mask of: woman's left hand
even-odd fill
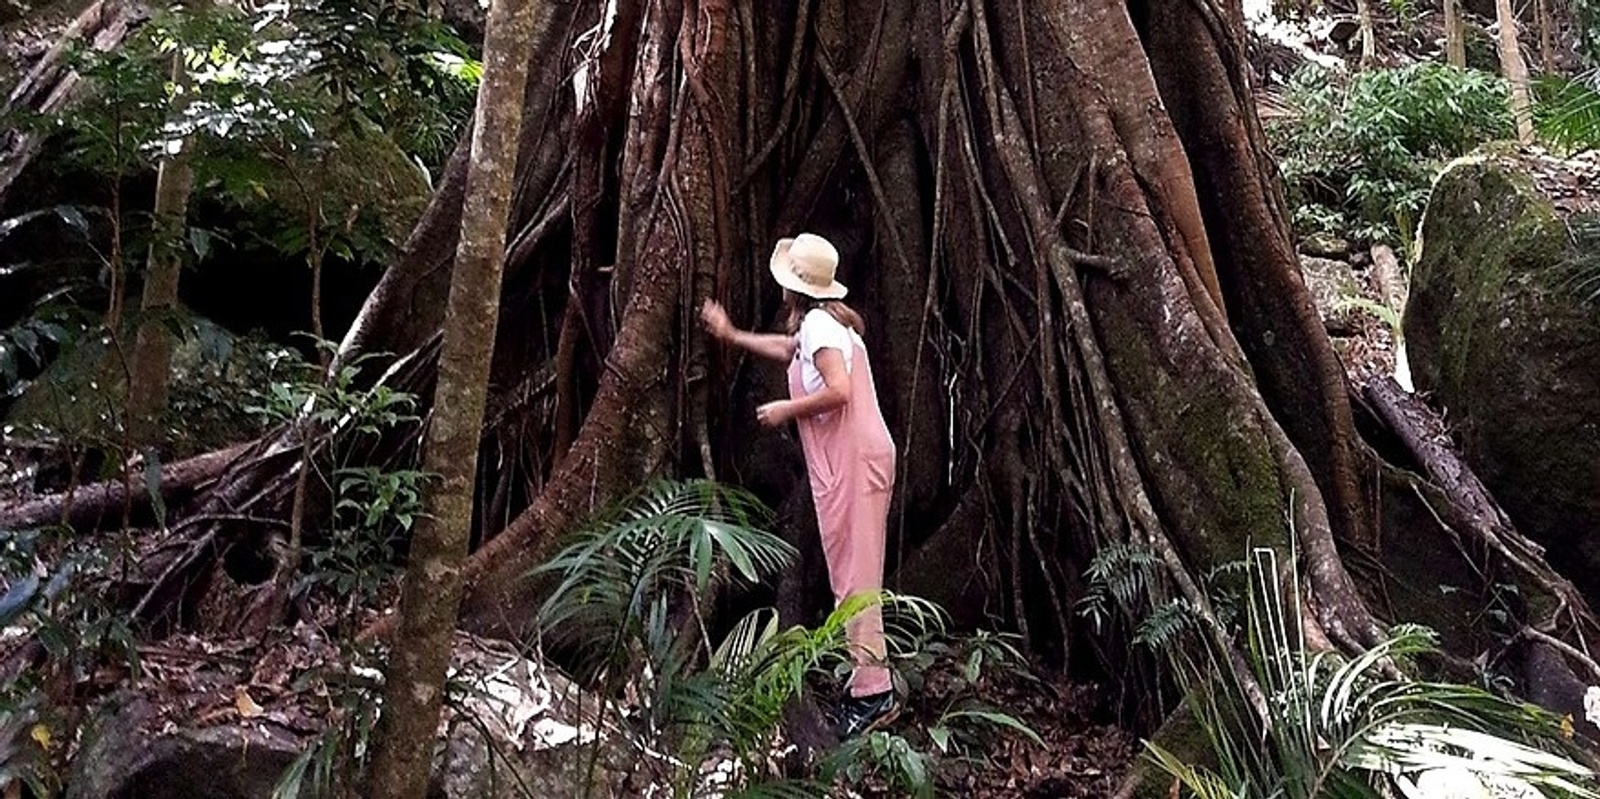
[[[787,400],[780,400],[762,404],[756,410],[757,421],[764,426],[773,428],[781,426],[793,418],[793,411],[792,402]]]

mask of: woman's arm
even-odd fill
[[[817,350],[814,356],[814,363],[824,382],[824,386],[817,391],[802,398],[765,403],[757,408],[757,419],[762,424],[775,427],[783,424],[791,419],[808,417],[836,410],[848,404],[850,400],[850,379],[845,364],[842,351],[831,347],[825,347]]]
[[[715,338],[746,350],[756,355],[784,363],[793,358],[797,345],[796,337],[782,334],[764,334],[740,330],[733,325],[725,310],[720,304],[708,299],[702,307],[701,318],[708,332]]]

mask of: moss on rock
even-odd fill
[[[1406,344],[1415,384],[1442,405],[1465,456],[1519,528],[1549,549],[1550,560],[1591,597],[1600,596],[1600,427],[1600,309],[1574,288],[1573,271],[1585,255],[1570,233],[1570,221],[1541,190],[1525,158],[1496,151],[1456,161],[1438,178],[1421,227],[1422,244],[1404,320]],[[1552,165],[1542,158],[1537,169],[1547,171]]]

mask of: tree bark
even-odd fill
[[[402,586],[399,630],[391,645],[380,720],[375,734],[368,795],[382,799],[423,799],[430,781],[433,747],[462,590],[462,565],[467,555],[473,518],[474,482],[500,303],[500,291],[528,71],[528,53],[535,35],[536,0],[495,0],[486,28],[484,81],[480,87],[462,211],[461,231],[450,288],[438,377],[424,451],[424,471],[432,477],[411,543],[410,562]]]
[[[1462,17],[1461,0],[1443,0],[1443,9],[1445,40],[1445,48],[1447,63],[1458,68],[1466,68],[1464,21]]]
[[[187,141],[179,139],[159,164],[152,215],[153,231],[144,279],[128,392],[127,423],[131,445],[149,454],[162,436],[168,396],[182,260],[188,205],[194,181]],[[172,81],[178,94],[173,108],[176,114],[187,104],[188,83],[182,51],[173,56]]]
[[[1375,23],[1371,5],[1373,0],[1356,0],[1361,51],[1360,59],[1358,63],[1361,69],[1367,69],[1374,65],[1376,58],[1376,38]]]
[[[1251,366],[1263,397],[1295,446],[1305,454],[1328,505],[1330,517],[1340,543],[1375,553],[1377,540],[1370,504],[1360,487],[1367,457],[1356,434],[1347,396],[1346,377],[1301,276],[1290,229],[1288,211],[1255,106],[1243,40],[1219,6],[1190,2],[1167,6],[1154,2],[1135,2],[1134,6],[1162,95],[1192,163],[1230,315],[1229,323]]]
[[[59,34],[56,42],[29,70],[10,91],[0,115],[9,118],[16,114],[52,115],[61,112],[74,102],[82,83],[81,76],[65,67],[69,48],[86,43],[95,50],[106,52],[119,47],[129,32],[141,22],[144,12],[132,0],[95,0]],[[16,180],[39,153],[44,143],[45,135],[16,128],[8,130],[0,143],[0,198],[4,198]]]
[[[1496,9],[1498,30],[1498,46],[1503,75],[1509,84],[1511,92],[1511,108],[1515,121],[1518,141],[1525,146],[1534,142],[1534,134],[1527,68],[1522,54],[1518,33],[1518,22],[1511,0],[1496,0]]]
[[[1536,13],[1538,21],[1541,62],[1542,71],[1547,74],[1555,73],[1554,55],[1554,40],[1555,24],[1551,8],[1551,0],[1536,0]]]
[[[524,629],[532,603],[525,575],[551,548],[560,533],[582,519],[612,492],[634,487],[662,468],[684,430],[675,383],[691,332],[673,327],[681,308],[696,307],[692,297],[705,297],[714,275],[727,271],[735,238],[726,204],[733,188],[727,168],[739,143],[736,109],[738,90],[731,51],[735,46],[730,7],[722,2],[687,3],[678,17],[677,3],[657,1],[644,16],[653,23],[645,39],[676,43],[685,81],[682,90],[670,96],[674,126],[659,173],[652,178],[656,193],[649,213],[636,219],[640,248],[634,264],[618,264],[635,290],[623,309],[622,324],[606,362],[598,393],[572,446],[552,473],[549,483],[529,507],[474,554],[468,572],[472,587],[465,612],[478,628],[503,631]],[[647,54],[636,75],[636,86],[655,86],[674,62]],[[659,119],[648,115],[636,119],[629,136],[650,138]]]
[[[70,492],[55,494],[0,508],[0,529],[18,530],[60,524],[78,531],[90,531],[111,520],[120,520],[125,506],[137,515],[149,511],[151,500],[150,483],[133,475],[127,476],[81,486]],[[249,444],[241,444],[162,466],[157,483],[159,496],[171,508],[200,493],[205,486],[224,472],[249,448]]]

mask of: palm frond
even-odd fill
[[[1541,138],[1556,149],[1570,152],[1596,148],[1600,143],[1600,72],[1591,71],[1574,79],[1555,75],[1542,76],[1534,82],[1534,93],[1537,101],[1534,110],[1535,127]]]
[[[1436,651],[1437,636],[1422,626],[1398,626],[1378,645],[1352,658],[1307,650],[1298,620],[1299,592],[1293,573],[1283,576],[1274,552],[1256,549],[1251,559],[1250,590],[1242,648],[1245,673],[1236,670],[1234,657],[1207,644],[1198,654],[1177,647],[1171,659],[1187,692],[1186,704],[1202,726],[1218,763],[1214,772],[1192,767],[1156,745],[1148,746],[1151,761],[1196,796],[1278,796],[1295,799],[1413,795],[1428,772],[1458,772],[1489,786],[1501,786],[1525,796],[1597,798],[1594,773],[1560,753],[1566,744],[1555,716],[1532,706],[1508,700],[1473,686],[1432,683],[1406,676],[1405,670],[1420,657]],[[1266,695],[1256,702],[1249,686],[1256,686]]]
[[[1148,754],[1159,768],[1171,776],[1197,799],[1243,799],[1246,795],[1242,788],[1235,790],[1218,774],[1206,768],[1186,763],[1169,751],[1153,743],[1146,741],[1145,746]]]
[[[587,647],[591,667],[622,653],[616,643],[631,637],[662,640],[666,610],[660,603],[674,601],[700,602],[713,574],[729,568],[746,581],[756,581],[785,567],[796,555],[794,548],[761,527],[768,514],[752,495],[733,487],[702,480],[682,481],[655,482],[598,515],[550,560],[533,570],[536,577],[555,577],[556,584],[538,613],[546,642],[581,650],[598,640],[611,641],[611,646]],[[646,625],[653,621],[657,629],[655,636],[647,636]]]

